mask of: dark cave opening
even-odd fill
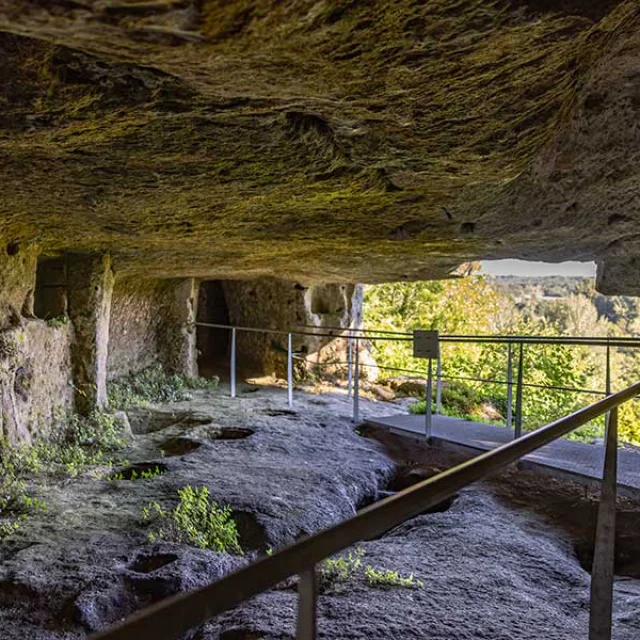
[[[40,319],[49,320],[67,315],[67,297],[66,264],[64,258],[49,257],[45,256],[38,258],[36,272],[36,282],[33,300],[33,314]]]
[[[196,342],[198,353],[198,363],[200,376],[210,376],[226,370],[230,347],[231,331],[226,329],[198,326],[196,336]],[[220,281],[211,280],[202,282],[199,289],[197,315],[197,322],[204,323],[227,325],[230,323],[228,309],[223,288]]]

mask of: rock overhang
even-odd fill
[[[2,184],[0,233],[5,242],[36,243],[45,251],[111,251],[116,272],[161,277],[251,278],[271,275],[311,282],[375,281],[446,277],[462,262],[479,258],[596,259],[608,291],[634,293],[635,274],[619,269],[621,259],[634,255],[634,223],[639,217],[640,9],[635,1],[586,2],[504,1],[371,2],[294,0],[115,2],[83,0],[10,2],[0,10],[1,89],[0,148]],[[607,264],[615,265],[615,277],[606,278]]]

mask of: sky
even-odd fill
[[[506,259],[504,260],[482,261],[481,266],[481,273],[491,275],[539,276],[549,276],[553,275],[574,276],[595,277],[596,271],[596,266],[594,262],[578,262],[570,261],[559,263],[550,263],[520,260],[514,259]]]

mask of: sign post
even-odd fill
[[[413,337],[413,354],[414,358],[428,359],[427,382],[426,386],[425,425],[425,438],[430,438],[432,434],[432,400],[433,378],[433,360],[438,361],[440,356],[439,351],[439,331],[414,330]]]

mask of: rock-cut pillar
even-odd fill
[[[198,375],[195,323],[196,319],[198,292],[198,284],[194,278],[174,279],[166,281],[166,294],[164,305],[163,321],[159,332],[159,350],[160,360],[167,373],[193,377]]]
[[[75,330],[75,339],[72,349],[72,367],[77,411],[84,416],[107,405],[107,392],[106,387],[109,326],[114,277],[111,267],[111,261],[109,255],[91,255],[69,254],[67,258],[67,276],[69,315]]]

